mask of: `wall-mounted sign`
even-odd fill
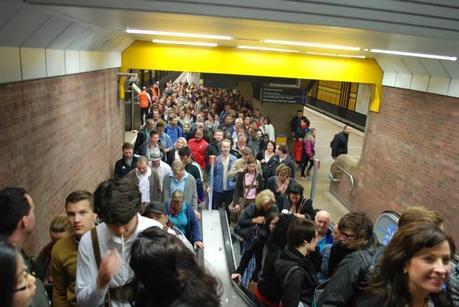
[[[298,89],[287,88],[283,88],[263,87],[260,93],[260,101],[266,103],[286,103],[301,104],[305,104],[306,98],[306,94],[304,90]]]

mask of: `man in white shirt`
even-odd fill
[[[162,190],[162,186],[164,177],[172,172],[171,168],[168,164],[163,161],[162,160],[163,155],[161,151],[159,149],[157,150],[153,150],[151,153],[149,158],[151,162],[151,167],[154,172],[155,170],[159,177],[161,192]]]
[[[154,170],[151,169],[148,165],[148,161],[146,157],[142,156],[138,158],[136,165],[136,169],[130,171],[126,177],[130,178],[138,182],[139,189],[141,193],[141,200],[144,205],[150,203],[155,200],[158,201],[162,201],[161,184],[158,173]]]
[[[80,240],[77,266],[76,289],[77,300],[80,306],[102,306],[125,307],[131,306],[129,302],[127,293],[129,288],[128,282],[134,277],[129,265],[130,249],[138,234],[147,228],[154,226],[163,228],[162,224],[157,221],[144,217],[138,214],[141,204],[141,194],[135,181],[126,177],[107,180],[100,184],[94,194],[94,200],[95,210],[103,222],[92,231],[85,234]]]

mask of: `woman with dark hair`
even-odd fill
[[[384,251],[383,257],[376,269],[369,287],[363,295],[358,298],[355,306],[360,307],[372,306],[391,307],[448,307],[453,306],[448,293],[445,289],[451,272],[451,258],[455,251],[454,243],[450,237],[434,225],[422,223],[415,223],[401,227]]]
[[[265,181],[276,174],[276,169],[278,165],[279,167],[280,162],[279,161],[279,157],[275,154],[276,145],[274,141],[267,141],[265,150],[259,152],[257,156],[257,160],[259,160],[261,164],[262,168],[263,178]]]
[[[296,183],[292,185],[290,190],[288,194],[281,197],[278,201],[279,211],[286,210],[290,213],[295,215],[296,217],[309,219],[314,220],[316,212],[312,205],[312,199],[304,198],[303,193],[304,190],[303,187]]]
[[[28,273],[25,267],[24,260],[15,247],[5,241],[0,241],[0,305],[7,307],[27,307],[31,304],[34,297],[36,289],[35,282],[35,277],[29,274]]]
[[[199,266],[193,253],[177,238],[156,227],[152,227],[143,231],[131,248],[130,265],[134,273],[133,286],[135,307],[167,307],[171,306],[208,307],[220,306],[220,288],[216,279],[207,273]]]
[[[289,214],[282,214],[276,226],[270,235],[264,248],[263,255],[264,259],[262,261],[262,269],[257,286],[256,296],[258,300],[267,306],[278,306],[281,298],[281,290],[278,285],[278,278],[276,277],[275,266],[274,267],[275,261],[279,259],[282,251],[285,247],[287,243],[287,232],[289,225],[297,218],[293,215]]]
[[[281,215],[280,213],[270,213],[264,223],[256,232],[256,234],[252,241],[250,248],[246,249],[242,256],[237,269],[236,272],[231,275],[232,279],[240,282],[242,276],[249,264],[249,262],[253,256],[255,256],[256,262],[255,270],[253,272],[251,279],[256,282],[258,279],[258,273],[260,272],[262,265],[262,259],[263,249],[270,233],[274,230],[278,222]]]

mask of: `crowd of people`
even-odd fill
[[[66,196],[62,214],[52,218],[49,229],[50,240],[34,262],[21,248],[36,224],[32,195],[22,188],[3,188],[0,192],[0,303],[6,306],[57,306],[220,306],[223,289],[217,275],[213,276],[197,264],[195,250],[205,248],[199,222],[203,205],[211,203],[213,209],[224,209],[232,220],[233,240],[240,242],[241,260],[231,278],[250,290],[261,306],[321,306],[448,307],[458,303],[457,269],[451,267],[451,258],[455,251],[454,241],[444,232],[442,217],[433,210],[422,207],[409,207],[401,216],[397,233],[387,246],[380,245],[374,235],[372,222],[364,212],[349,212],[334,224],[329,212],[322,210],[304,195],[304,187],[295,178],[296,171],[304,181],[310,176],[314,164],[316,131],[300,110],[291,122],[291,137],[295,146],[291,155],[286,144],[276,144],[275,129],[269,117],[264,116],[236,91],[203,87],[183,82],[168,82],[163,90],[157,82],[139,94],[141,125],[135,143],[122,144],[122,158],[116,162],[113,177],[100,183],[94,192],[77,190]],[[330,143],[333,159],[346,152],[350,128],[346,126]]]

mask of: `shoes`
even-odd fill
[[[300,179],[306,180],[306,177],[304,176],[300,176]]]

